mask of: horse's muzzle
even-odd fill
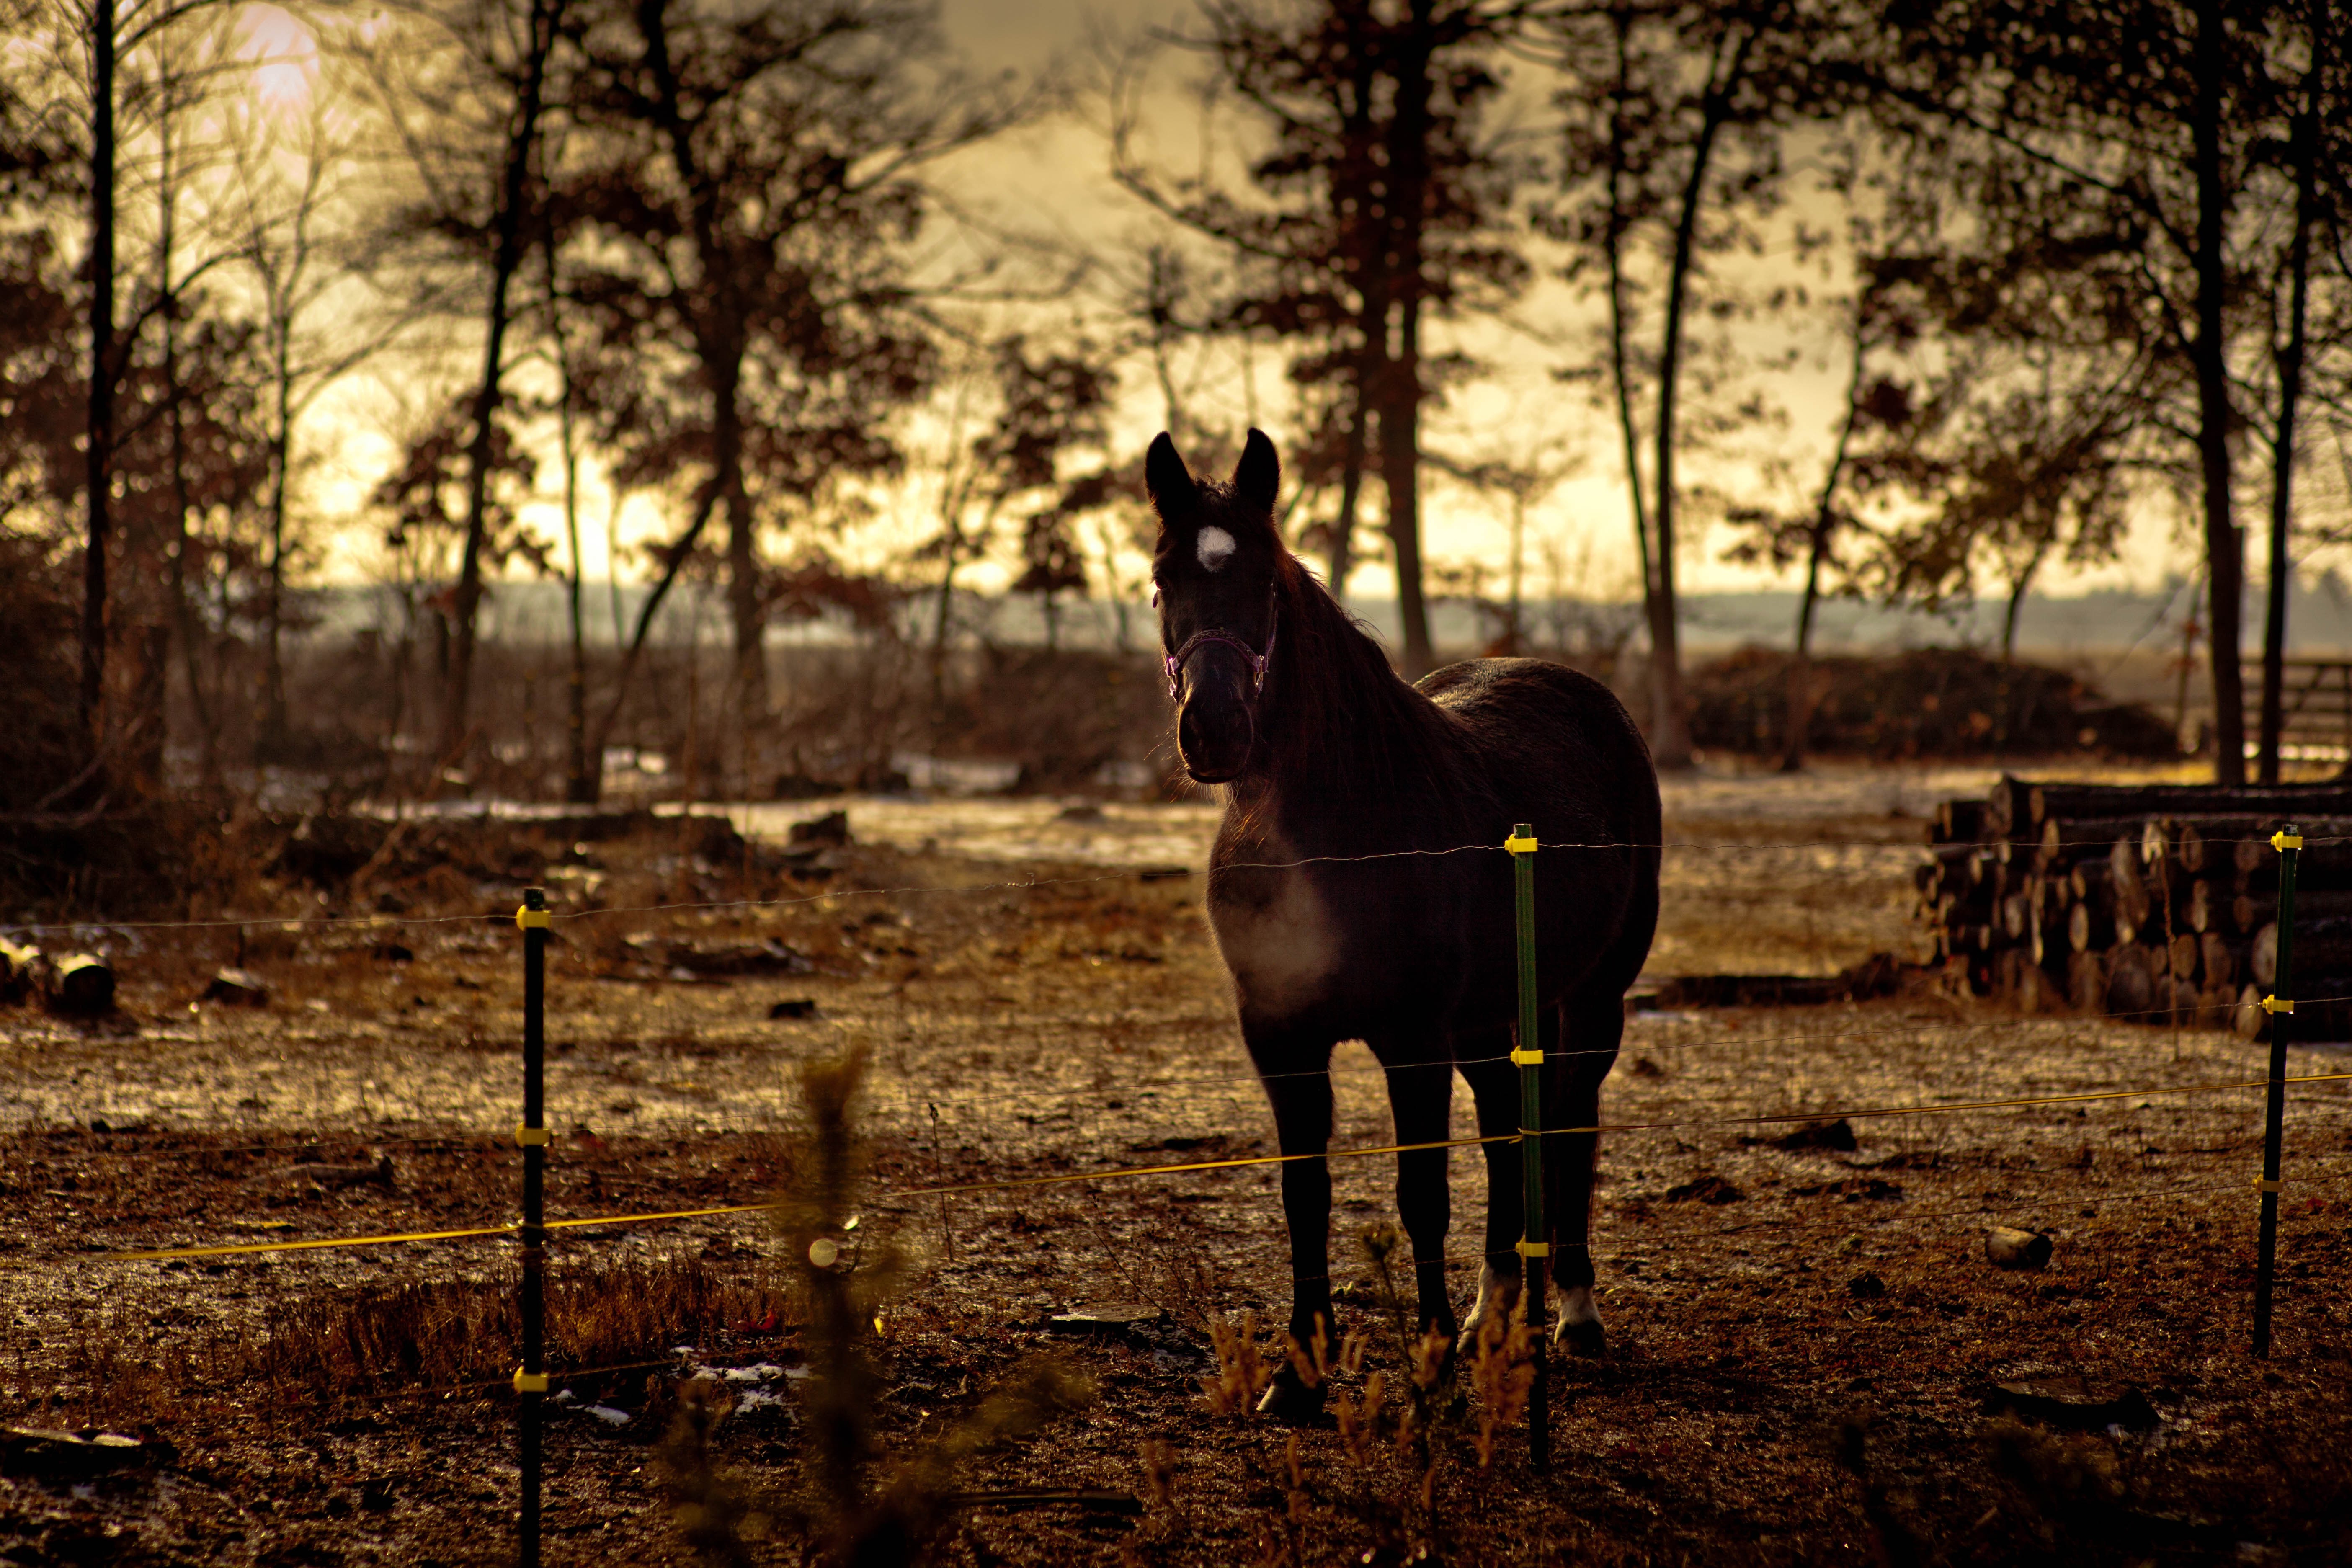
[[[1203,671],[1207,679],[1192,682],[1180,711],[1178,731],[1180,750],[1191,778],[1200,784],[1225,784],[1238,776],[1247,766],[1255,738],[1253,705],[1244,686],[1231,679],[1229,670]]]

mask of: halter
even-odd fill
[[[1255,650],[1240,637],[1223,630],[1206,630],[1194,633],[1172,654],[1165,656],[1164,660],[1171,701],[1181,701],[1182,666],[1196,650],[1213,644],[1224,644],[1241,654],[1252,669],[1251,700],[1255,701],[1262,694],[1264,682],[1275,647],[1278,629],[1277,584],[1269,584],[1269,628],[1264,653]]]

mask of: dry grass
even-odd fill
[[[272,1301],[263,1312],[258,1332],[225,1350],[212,1366],[215,1377],[261,1383],[323,1399],[463,1387],[502,1381],[520,1360],[521,1331],[513,1271],[502,1270],[483,1279],[408,1281],[327,1295],[310,1294]],[[560,1374],[621,1365],[674,1363],[670,1346],[710,1343],[770,1324],[769,1332],[788,1331],[796,1320],[793,1293],[782,1284],[747,1284],[718,1276],[696,1258],[581,1265],[551,1272],[546,1282],[548,1366]]]
[[[82,1425],[167,1423],[218,1400],[257,1398],[331,1409],[390,1396],[467,1394],[504,1387],[520,1360],[521,1336],[514,1271],[504,1268],[478,1278],[424,1278],[341,1291],[270,1292],[248,1322],[230,1336],[206,1332],[204,1320],[183,1310],[120,1307],[85,1312],[56,1364],[63,1398],[49,1403],[54,1418]],[[795,1292],[782,1283],[744,1282],[715,1273],[696,1258],[583,1264],[552,1271],[546,1281],[548,1366],[560,1376],[676,1364],[672,1346],[759,1338],[766,1354],[782,1354],[798,1321]]]
[[[2347,1561],[2346,1326],[2335,1286],[2352,1263],[2352,1100],[2322,1085],[2294,1099],[2278,1357],[2255,1364],[2244,1353],[2257,1097],[2201,1090],[2250,1070],[2234,1037],[2004,1015],[1942,999],[1635,1018],[1603,1106],[1612,1121],[1666,1124],[1606,1141],[1596,1231],[1611,1354],[1554,1363],[1555,1473],[1528,1478],[1511,1364],[1465,1347],[1462,1408],[1442,1392],[1412,1417],[1418,1348],[1393,1330],[1375,1267],[1339,1248],[1341,1322],[1318,1352],[1347,1424],[1286,1433],[1233,1406],[1289,1349],[1262,1331],[1225,1337],[1240,1397],[1215,1416],[1200,1381],[1218,1370],[1212,1323],[1279,1323],[1288,1298],[1276,1179],[1252,1169],[913,1201],[894,1188],[1271,1152],[1263,1100],[1235,1039],[1193,885],[1123,881],[951,898],[876,894],[784,910],[630,918],[663,941],[780,940],[819,956],[818,973],[719,985],[601,973],[594,944],[567,943],[551,963],[553,1214],[680,1207],[766,1194],[816,1169],[777,1145],[803,1064],[867,1051],[845,1194],[802,1215],[796,1247],[858,1212],[866,1263],[895,1250],[905,1263],[887,1294],[851,1285],[842,1342],[869,1367],[853,1493],[818,1487],[804,1383],[754,1420],[713,1387],[667,1472],[643,1446],[688,1399],[618,1436],[577,1415],[551,1435],[562,1524],[550,1562],[682,1561],[695,1544],[794,1562],[843,1515],[880,1521],[898,1479],[944,1452],[955,1479],[909,1481],[935,1502],[956,1489],[1110,1488],[1147,1500],[1141,1524],[1071,1507],[925,1509],[929,1559],[949,1563],[1397,1562],[1433,1543],[1450,1563],[2193,1563]],[[494,1245],[172,1273],[89,1264],[78,1247],[213,1239],[247,1218],[317,1235],[496,1221],[513,1203],[513,1152],[485,1131],[512,1119],[513,933],[464,926],[420,939],[413,965],[276,957],[283,1000],[261,1014],[186,1014],[187,996],[131,993],[132,1030],[88,1037],[29,1017],[13,1036],[17,1102],[64,1109],[0,1148],[15,1257],[0,1370],[16,1419],[131,1426],[201,1453],[214,1497],[278,1500],[268,1524],[152,1487],[100,1505],[169,1557],[237,1561],[234,1532],[365,1563],[485,1558],[511,1500],[503,1401],[385,1398],[320,1411],[314,1380],[412,1342],[444,1367],[505,1378],[504,1275],[465,1276]],[[1695,967],[1838,968],[1908,931],[1853,906],[1862,872],[1742,851],[1674,871],[1666,925]],[[823,1359],[799,1255],[743,1222],[696,1222],[657,1234],[699,1284],[630,1281],[621,1237],[580,1237],[577,1256],[609,1258],[613,1359],[683,1342],[707,1295],[771,1290],[797,1346],[699,1329],[696,1342],[747,1360]],[[1988,1381],[2052,1372],[2148,1389],[2164,1420],[2149,1433],[2012,1434],[1979,1413]],[[1857,1123],[1859,1148],[1795,1147],[1724,1118],[2122,1087],[2198,1093]],[[1855,853],[1903,862],[1907,824],[1874,813],[1767,814],[1743,798],[1669,835],[1771,845],[1845,832]],[[1057,1347],[1102,1393],[1086,1410],[1044,1426],[982,1414],[1037,1351]],[[255,1177],[410,1135],[395,1185],[315,1194]],[[1357,1046],[1339,1055],[1338,1143],[1388,1142],[1381,1079]],[[890,888],[1003,880],[1001,868],[877,853],[835,883]],[[1342,1237],[1391,1211],[1390,1163],[1344,1160],[1332,1167]],[[1050,1313],[1140,1300],[1167,1318],[1100,1342],[1048,1339]],[[1979,1230],[1995,1220],[2049,1230],[2057,1254],[2041,1274],[1987,1269]],[[1456,1302],[1474,1279],[1485,1184],[1467,1156],[1454,1163]],[[63,1123],[118,1109],[128,1084],[168,1131],[100,1136]],[[306,1341],[309,1371],[263,1378],[272,1323]],[[45,1503],[0,1479],[0,1541]],[[335,1505],[391,1477],[401,1489],[390,1512]],[[363,1074],[387,1083],[361,1117],[342,1084]],[[806,995],[816,1016],[768,1023],[773,999]],[[1721,1204],[1672,1195],[1712,1173]],[[469,1345],[446,1325],[470,1313],[488,1327]],[[205,1384],[214,1352],[251,1369]],[[2337,1058],[2299,1048],[2295,1071],[2328,1070]]]

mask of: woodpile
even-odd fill
[[[1938,806],[1916,882],[1946,984],[2035,1012],[2087,1012],[2153,1024],[2234,1028],[2252,1039],[2265,1035],[2269,1018],[2260,1004],[2275,984],[2279,856],[2268,840],[2288,823],[2305,837],[2297,869],[2291,994],[2297,1002],[2295,1035],[2307,1039],[2352,1037],[2352,784],[2259,786],[2107,785],[2001,779],[1985,801],[1950,800]]]
[[[36,947],[0,937],[0,1000],[37,1000],[57,1012],[85,1016],[103,1014],[113,1006],[117,978],[111,965],[101,956],[88,952],[71,952],[52,958]]]

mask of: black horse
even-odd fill
[[[1181,752],[1193,780],[1227,785],[1227,809],[1212,854],[1207,903],[1248,1048],[1271,1103],[1282,1153],[1321,1155],[1334,1121],[1328,1060],[1339,1040],[1363,1039],[1385,1068],[1399,1144],[1446,1139],[1454,1070],[1471,1085],[1481,1136],[1508,1135],[1519,1126],[1518,1069],[1507,1063],[1517,1007],[1512,869],[1502,846],[1514,823],[1531,823],[1544,846],[1535,863],[1547,1127],[1591,1126],[1622,1037],[1622,995],[1644,963],[1658,911],[1660,806],[1654,772],[1636,725],[1606,687],[1571,668],[1532,659],[1480,659],[1452,665],[1411,686],[1394,675],[1381,649],[1282,544],[1272,519],[1280,470],[1271,441],[1253,429],[1229,484],[1197,483],[1165,433],[1149,449],[1145,479],[1160,521],[1153,573]],[[1549,1140],[1546,1209],[1563,1299],[1559,1334],[1587,1352],[1602,1346],[1588,1237],[1596,1133]],[[1413,1253],[1420,1319],[1451,1338],[1459,1332],[1443,1274],[1450,1209],[1444,1149],[1398,1155],[1397,1203]],[[1319,1157],[1280,1167],[1293,1264],[1291,1332],[1304,1342],[1332,1320],[1328,1249],[1330,1177]],[[1480,1294],[1471,1320],[1517,1301],[1523,1211],[1517,1144],[1486,1143],[1489,1202]],[[1323,1398],[1284,1369],[1265,1407],[1292,1416],[1312,1414]]]

